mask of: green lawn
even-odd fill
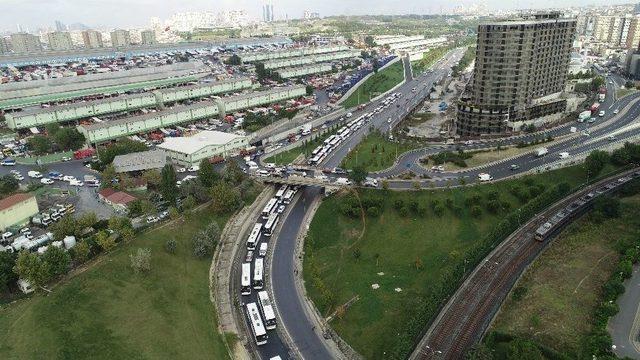
[[[222,228],[228,218],[216,217],[208,208],[190,216],[188,220],[169,225],[144,233],[132,241],[101,257],[85,271],[57,286],[48,295],[38,294],[0,308],[0,328],[3,334],[0,338],[0,359],[71,359],[80,358],[103,359],[224,359],[228,357],[221,335],[218,331],[214,305],[210,302],[208,276],[211,259],[198,260],[191,256],[190,239],[196,231],[215,219]],[[129,256],[139,247],[151,248],[152,266],[149,274],[137,275],[131,270]],[[176,254],[170,255],[163,248],[168,238],[174,238],[179,242]]]
[[[376,171],[385,169],[393,165],[398,155],[421,146],[420,144],[408,142],[402,143],[390,142],[386,136],[375,130],[365,137],[347,156],[343,161],[342,166],[347,169],[352,169],[357,165],[361,165],[368,171]]]
[[[510,297],[503,306],[491,330],[532,340],[544,346],[564,354],[570,358],[588,358],[592,356],[583,353],[586,337],[592,330],[593,322],[592,318],[596,307],[602,301],[600,293],[602,286],[615,269],[619,255],[617,249],[629,247],[640,235],[640,220],[637,215],[640,211],[640,196],[636,196],[622,199],[621,214],[619,218],[607,219],[600,223],[594,223],[590,216],[586,216],[568,227],[526,272],[517,287],[521,297]],[[493,344],[497,351],[503,350],[503,344]]]
[[[414,76],[416,76],[422,73],[427,69],[433,65],[437,60],[443,57],[450,48],[451,47],[446,46],[434,48],[424,54],[422,59],[411,62],[412,69]]]
[[[308,293],[322,314],[329,315],[356,295],[361,298],[330,324],[356,350],[368,359],[388,358],[390,353],[396,352],[391,358],[404,358],[411,347],[410,341],[398,344],[406,333],[407,325],[418,313],[425,314],[419,323],[413,322],[411,328],[418,332],[437,310],[422,306],[426,298],[440,299],[450,277],[455,268],[464,266],[465,258],[479,249],[481,241],[508,212],[490,213],[486,208],[488,194],[495,189],[500,199],[514,210],[523,203],[509,192],[513,185],[519,184],[525,188],[531,189],[522,179],[451,190],[399,192],[360,191],[357,199],[354,195],[336,194],[325,199],[313,219],[305,245],[304,274]],[[564,180],[574,187],[586,179],[581,167],[573,167],[530,177],[535,185],[541,185],[548,189]],[[356,218],[345,216],[343,211],[354,203],[358,210],[358,197],[366,205],[376,198],[383,203],[380,216],[362,215],[359,209]],[[481,199],[481,216],[473,217],[465,198],[471,198],[478,193]],[[413,201],[427,210],[423,216],[410,208]],[[437,216],[432,201],[437,201],[444,210],[443,216]],[[403,206],[396,206],[396,200],[403,200]],[[372,290],[372,284],[379,284],[380,289]]]
[[[634,93],[638,91],[637,89],[633,88],[627,88],[623,89],[618,89],[616,94],[618,99]]]
[[[404,81],[404,70],[402,61],[398,61],[393,64],[373,75],[360,85],[357,90],[350,95],[342,104],[346,108],[351,108],[361,104],[369,102],[373,98],[389,90],[403,81]]]

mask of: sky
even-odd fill
[[[128,27],[145,26],[151,17],[158,17],[163,20],[177,12],[198,11],[245,10],[252,16],[261,17],[262,6],[267,0],[0,0],[0,30],[16,31],[18,23],[25,29],[34,30],[40,27],[48,26],[53,27],[55,19],[67,24],[82,23],[92,27]],[[271,0],[276,19],[284,19],[286,13],[291,18],[300,18],[304,10],[318,11],[321,16],[341,15],[390,14],[428,14],[439,13],[460,5],[469,5],[482,0],[324,0]],[[484,0],[490,10],[505,9],[536,8],[545,8],[557,6],[575,6],[629,3],[632,0],[565,0],[561,2],[554,0]]]

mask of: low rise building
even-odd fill
[[[190,166],[199,164],[204,159],[208,159],[217,156],[227,157],[237,153],[248,146],[248,141],[247,137],[218,131],[203,131],[189,137],[183,137],[167,138],[164,142],[156,147],[165,152],[166,156],[171,159],[174,163],[184,166]]]
[[[1,200],[0,201],[0,231],[6,231],[9,227],[20,226],[29,223],[31,217],[37,214],[39,210],[35,196],[27,193],[19,193],[7,197]]]
[[[139,152],[116,156],[112,163],[116,172],[119,173],[150,170],[153,169],[160,169],[166,165],[166,156],[163,151],[155,150],[151,150],[149,151]]]
[[[126,212],[128,208],[128,204],[137,199],[137,198],[132,195],[125,192],[116,190],[112,188],[106,188],[99,191],[98,194],[99,199],[112,206],[117,210],[124,212]]]

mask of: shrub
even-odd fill
[[[174,254],[177,248],[177,243],[175,239],[168,239],[166,243],[165,244],[165,248],[168,253],[173,254]]]
[[[481,206],[475,205],[471,207],[471,215],[476,218],[478,218],[482,215],[482,211],[480,207]]]
[[[445,209],[442,205],[438,204],[433,209],[435,215],[439,217],[441,217],[444,215]]]
[[[151,261],[150,263],[151,255],[151,250],[147,248],[138,248],[136,254],[130,254],[131,266],[136,274],[144,272],[148,272],[151,268]]]
[[[372,207],[367,208],[367,214],[372,217],[376,217],[380,216],[380,210],[379,208],[375,206],[370,206]]]

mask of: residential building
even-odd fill
[[[35,196],[28,193],[20,193],[12,195],[0,200],[0,231],[5,231],[11,227],[17,227],[29,223],[31,217],[37,214],[39,210]]]
[[[141,44],[144,45],[152,45],[157,43],[156,39],[156,35],[154,30],[144,30],[140,32],[141,40]]]
[[[174,137],[166,138],[162,144],[157,145],[157,148],[165,152],[166,156],[171,159],[174,163],[184,166],[190,166],[199,164],[204,159],[208,159],[217,156],[227,157],[231,155],[239,153],[240,150],[248,147],[248,141],[247,137],[218,131],[202,131],[192,136],[184,137]]]
[[[120,29],[115,29],[117,30],[113,30],[110,34],[111,42],[111,46],[114,47],[126,47],[131,45],[131,39],[129,31]]]
[[[83,43],[86,49],[102,48],[103,46],[102,34],[100,32],[93,30],[86,30],[82,32],[82,35]]]
[[[140,171],[163,168],[166,164],[166,156],[163,151],[155,150],[148,151],[140,152],[116,156],[112,163],[116,172],[118,173]]]
[[[7,54],[9,54],[11,50],[10,39],[9,37],[0,37],[0,55]]]
[[[72,40],[69,32],[58,31],[52,32],[47,34],[47,40],[49,45],[49,49],[58,51],[61,50],[69,50],[73,48]]]
[[[106,188],[98,191],[98,198],[108,204],[112,206],[117,210],[125,213],[128,209],[128,204],[138,198],[132,195],[122,191],[118,191],[112,188]]]
[[[15,33],[11,35],[11,43],[13,51],[18,54],[28,54],[37,53],[42,51],[42,45],[38,36],[27,33],[22,32],[20,33]]]
[[[576,23],[575,19],[561,18],[559,13],[552,12],[528,15],[517,19],[482,24],[478,26],[477,47],[475,65],[473,75],[458,104],[457,121],[457,134],[464,136],[474,136],[506,133],[509,129],[518,130],[524,125],[540,122],[540,118],[565,111],[567,102],[561,96],[565,87]]]
[[[625,69],[628,75],[633,79],[640,80],[640,48],[635,48],[637,49],[629,50],[627,55],[625,65]]]

